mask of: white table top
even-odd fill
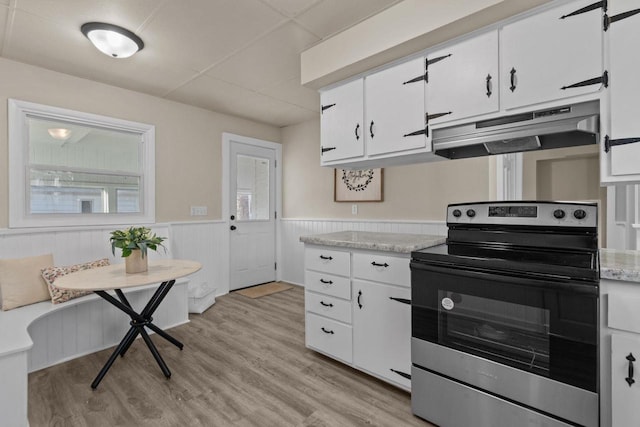
[[[75,272],[58,278],[55,282],[56,287],[68,290],[89,291],[121,289],[146,285],[168,281],[189,275],[201,269],[201,264],[197,262],[188,260],[167,259],[163,260],[149,261],[148,271],[140,273],[126,274],[124,263]]]

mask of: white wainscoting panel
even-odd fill
[[[282,280],[304,286],[304,244],[299,240],[300,236],[335,232],[351,230],[356,231],[423,234],[446,236],[447,231],[446,223],[442,221],[415,222],[409,221],[372,221],[305,219],[290,219],[286,218],[281,220],[282,256]]]

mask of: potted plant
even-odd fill
[[[110,239],[113,254],[115,255],[115,248],[120,248],[122,252],[121,256],[125,258],[125,268],[127,273],[135,273],[147,271],[148,267],[147,251],[150,249],[155,251],[160,247],[167,248],[161,243],[167,238],[158,236],[146,227],[135,227],[133,226],[126,229],[112,231]]]

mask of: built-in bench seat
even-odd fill
[[[27,395],[28,373],[116,345],[129,328],[128,320],[123,313],[96,295],[92,294],[54,305],[49,301],[33,304],[6,311],[0,311],[0,410],[2,425],[13,426],[28,426],[27,411]],[[188,278],[179,279],[154,315],[154,323],[163,328],[168,328],[188,322]],[[129,301],[136,310],[142,308],[156,289],[156,284],[130,289],[124,291]],[[87,378],[88,389],[93,378]]]

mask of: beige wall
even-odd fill
[[[489,158],[466,159],[384,168],[384,202],[358,203],[358,215],[351,215],[351,203],[338,203],[333,201],[334,169],[320,167],[320,124],[318,119],[283,128],[282,132],[283,154],[283,218],[319,218],[415,220],[444,220],[446,205],[450,203],[489,199],[493,171]]]
[[[280,128],[221,114],[143,94],[7,60],[0,58],[0,128],[4,130],[0,135],[0,229],[8,226],[8,184],[7,99],[11,98],[151,124],[156,126],[156,218],[158,222],[190,220],[221,219],[221,146],[222,132],[229,132],[276,142],[280,142]],[[190,205],[208,206],[208,216],[190,217]]]

